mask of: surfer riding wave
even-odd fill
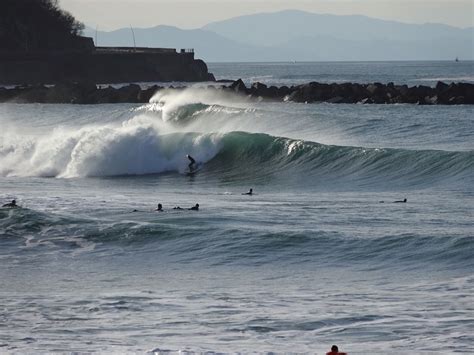
[[[186,156],[190,161],[189,165],[188,163],[189,171],[192,172],[195,170],[196,170],[197,166],[195,159],[189,155],[186,155]]]

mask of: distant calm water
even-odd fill
[[[385,83],[406,84],[410,86],[419,85],[434,86],[439,80],[447,83],[454,82],[474,82],[474,61],[456,61],[450,62],[445,61],[383,62],[318,62],[254,63],[208,63],[209,70],[219,79],[235,79],[242,78],[247,84],[258,81],[268,85],[287,86],[302,84],[312,81],[335,83],[347,82],[364,83],[378,82]]]
[[[0,353],[93,352],[305,352],[323,354],[334,344],[351,354],[443,354],[474,353],[474,115],[472,106],[448,106],[258,103],[194,88],[181,93],[160,93],[151,104],[83,105],[0,104],[0,202],[16,198],[22,209],[0,209]],[[438,81],[473,81],[473,63],[453,62],[376,63],[315,63],[209,64],[216,77],[289,85],[312,81],[388,82],[431,85]],[[205,164],[194,176],[187,174],[186,153]],[[199,202],[201,211],[173,210],[173,206],[190,207]],[[161,202],[166,212],[152,211]],[[253,187],[254,196],[241,195]],[[392,203],[407,198],[408,203]]]

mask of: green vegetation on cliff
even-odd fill
[[[76,20],[71,14],[63,10],[59,7],[58,0],[0,0],[0,50],[29,51],[64,49],[73,48],[77,46],[77,39],[84,29],[84,25]]]

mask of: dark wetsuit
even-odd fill
[[[2,205],[2,207],[11,208],[15,208],[19,206],[17,205],[15,199],[14,201],[13,199],[11,203],[9,203]]]
[[[190,161],[189,165],[188,166],[190,171],[192,171],[196,169],[196,162],[194,158],[193,158],[189,155],[187,155],[187,157]]]

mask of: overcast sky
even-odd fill
[[[202,0],[60,0],[61,7],[69,11],[79,20],[92,27],[98,26],[102,30],[111,30],[131,25],[135,27],[150,27],[158,25],[170,25],[186,29],[198,28],[210,22],[221,20],[241,15],[263,12],[270,12],[288,9],[297,9],[319,13],[327,13],[341,15],[360,14],[372,17],[411,23],[423,23],[432,22],[448,24],[458,27],[467,27],[474,26],[474,0],[289,0],[285,1],[277,0],[256,1],[248,0],[218,0],[214,1]]]

